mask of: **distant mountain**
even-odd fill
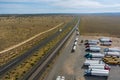
[[[38,14],[0,14],[0,17],[8,17],[13,16],[18,17],[19,16],[23,17],[32,16],[47,16],[52,15],[50,16],[54,15],[52,16],[57,15],[78,15],[76,16],[83,15],[90,15],[103,16],[120,16],[120,12],[116,13],[52,13]]]
[[[110,16],[120,16],[120,13],[92,13],[92,15],[97,15]]]

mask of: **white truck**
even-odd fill
[[[75,52],[75,51],[77,47],[75,44],[72,48],[72,51],[70,52]]]
[[[86,53],[84,57],[89,58],[103,58],[105,55],[101,53],[87,53],[87,55]]]
[[[101,45],[106,46],[110,46],[112,44],[112,40],[110,38],[104,37],[99,39],[101,43]]]
[[[104,52],[120,52],[120,49],[118,48],[106,48],[105,47]]]
[[[108,66],[107,64],[91,64],[88,66],[103,66],[107,65]]]
[[[101,48],[99,47],[88,47],[88,49],[87,47],[85,51],[90,52],[100,52]]]
[[[89,69],[97,69],[110,70],[111,68],[111,67],[107,65],[98,65],[100,66],[96,65],[91,65],[93,66],[88,66]]]
[[[92,47],[100,47],[97,45],[86,45],[85,48]]]
[[[105,56],[115,56],[120,57],[120,52],[105,52],[105,54],[104,52]]]
[[[86,45],[97,45],[99,43],[95,42],[89,41],[84,44]]]
[[[92,40],[85,40],[85,42],[92,42],[99,43],[99,40],[95,40],[91,39]]]
[[[107,37],[103,37],[99,39],[101,43],[102,42],[111,42],[113,41],[109,38]]]
[[[106,46],[111,46],[112,44],[112,42],[101,42],[101,44],[99,45]]]
[[[87,71],[86,69],[84,75],[87,76],[105,76],[105,77],[109,76],[109,70],[105,70],[97,69],[91,69],[93,70],[88,69]]]
[[[101,60],[90,60],[86,59],[86,61],[84,63],[85,66],[88,66],[92,64],[106,64]]]

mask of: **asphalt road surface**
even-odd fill
[[[104,77],[101,77],[89,76],[90,77],[84,76],[84,70],[83,63],[85,60],[84,56],[85,52],[84,50],[85,50],[84,46],[85,47],[83,43],[81,43],[81,40],[85,40],[87,39],[83,36],[77,36],[76,33],[76,31],[71,37],[67,43],[64,49],[56,61],[53,67],[48,75],[45,80],[56,80],[57,76],[64,76],[65,78],[65,80],[120,80],[120,67],[118,66],[111,66],[111,69],[110,74],[108,78]],[[76,37],[80,38],[79,39],[77,46],[77,48],[75,52],[71,52],[72,47]]]

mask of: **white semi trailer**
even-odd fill
[[[112,42],[112,40],[110,38],[104,37],[99,39],[101,43],[102,42]]]
[[[88,69],[87,71],[86,69],[84,75],[87,76],[105,76],[105,77],[109,76],[109,70],[105,70],[97,69],[91,69],[93,70]]]
[[[101,53],[88,53],[84,55],[86,56],[84,57],[89,58],[103,58],[105,55]]]
[[[106,48],[105,47],[104,52],[120,52],[120,49],[118,48]]]
[[[90,52],[100,52],[101,48],[99,47],[88,47],[88,49],[87,47],[85,51]]]
[[[110,70],[110,66],[104,65],[99,66],[101,65],[98,66],[96,65],[93,66],[88,66],[89,69],[101,69],[106,70]]]
[[[99,43],[90,41],[88,42],[86,42],[85,45],[97,45]]]
[[[91,64],[88,66],[103,66],[107,65],[108,66],[107,64]]]
[[[85,66],[89,66],[91,64],[106,64],[101,60],[89,60],[87,59],[84,63]]]
[[[105,55],[108,56],[115,56],[120,57],[120,52],[105,52]]]
[[[92,42],[99,43],[99,40],[95,40],[91,39],[92,40],[87,40],[84,42]]]

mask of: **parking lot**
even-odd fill
[[[85,80],[119,80],[120,78],[119,73],[120,75],[120,66],[118,65],[111,65],[110,64],[111,68],[108,78],[102,77],[94,77],[96,76],[85,77]],[[111,46],[101,46],[101,53],[103,53],[104,48],[110,48],[115,47],[119,48],[120,44],[120,39],[119,38],[115,38],[111,37],[111,38],[113,41]],[[103,36],[83,36],[84,38],[83,37],[84,40],[91,39],[98,39]]]
[[[120,67],[117,65],[110,65],[111,67],[110,73],[107,79],[107,77],[88,76],[84,76],[84,72],[85,68],[84,68],[83,64],[85,60],[84,56],[86,52],[85,53],[85,48],[84,43],[81,43],[81,40],[86,41],[84,40],[91,39],[97,39],[101,37],[102,36],[77,36],[79,38],[76,50],[74,51],[76,52],[71,52],[71,48],[72,49],[75,38],[76,38],[76,34],[74,34],[68,42],[62,51],[59,57],[56,61],[53,67],[48,75],[45,80],[56,80],[57,76],[64,76],[65,78],[65,80],[119,80],[120,76],[119,77],[120,71]],[[111,38],[113,41],[112,46],[109,47],[118,47],[120,46],[120,42],[119,38]],[[103,52],[103,49],[107,47],[105,46],[101,46],[102,50],[100,51]]]

